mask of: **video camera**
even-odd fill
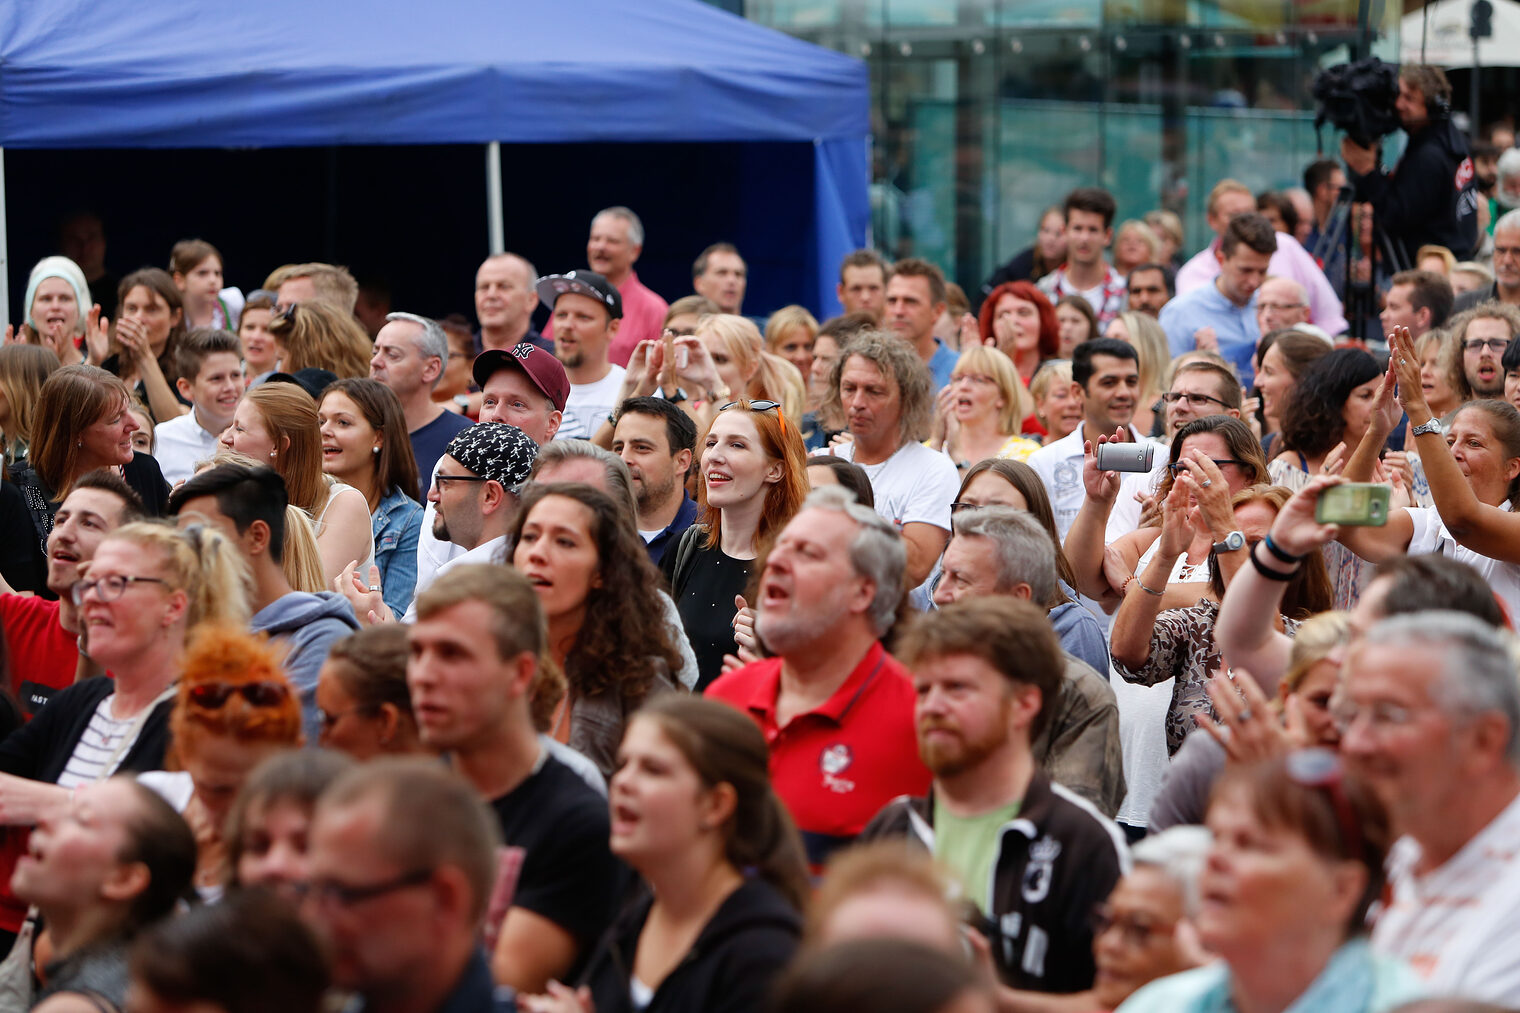
[[[1402,127],[1394,106],[1399,92],[1398,65],[1372,58],[1327,68],[1316,75],[1311,91],[1318,104],[1315,126],[1317,131],[1327,120],[1359,146],[1371,148],[1377,140]]]

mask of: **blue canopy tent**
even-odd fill
[[[51,0],[0,6],[0,149],[279,148],[338,145],[488,145],[490,246],[502,249],[499,144],[624,143],[771,143],[792,152],[782,165],[811,168],[809,234],[784,238],[797,278],[791,297],[825,313],[835,309],[834,278],[841,257],[864,243],[868,222],[868,76],[861,62],[787,37],[693,0],[555,0],[551,3],[438,0],[424,6],[398,0],[257,0],[232,6],[168,0],[114,10],[86,0]],[[744,172],[753,187],[797,186],[751,166]],[[749,235],[711,236],[767,246],[763,222],[754,222]],[[3,165],[0,161],[0,259],[5,256]],[[509,181],[521,186],[528,169],[509,156]],[[801,144],[812,150],[805,162],[796,158]],[[0,288],[0,314],[10,305]]]

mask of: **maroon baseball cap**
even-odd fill
[[[483,388],[492,375],[502,369],[515,368],[525,373],[534,386],[548,398],[560,412],[564,410],[570,391],[570,384],[563,364],[552,354],[528,342],[522,342],[511,350],[487,349],[473,361],[472,372],[475,383]]]

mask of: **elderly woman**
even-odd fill
[[[1384,885],[1384,862],[1392,837],[1387,810],[1368,785],[1342,769],[1337,755],[1326,749],[1293,752],[1280,760],[1228,770],[1213,797],[1206,821],[1214,840],[1199,883],[1201,901],[1195,923],[1201,944],[1221,960],[1201,968],[1163,978],[1142,988],[1120,1007],[1122,1013],[1187,1013],[1230,1010],[1349,1010],[1379,1013],[1419,996],[1418,982],[1406,967],[1372,953],[1364,937],[1367,912]]]

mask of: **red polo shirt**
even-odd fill
[[[752,715],[769,744],[771,780],[802,834],[810,862],[820,866],[831,851],[851,842],[886,803],[903,794],[918,796],[927,793],[932,777],[919,758],[914,719],[915,696],[908,671],[877,642],[871,647],[838,690],[820,707],[795,717],[782,728],[775,724],[782,658],[763,659],[721,677],[708,687],[706,695],[726,702]]]

